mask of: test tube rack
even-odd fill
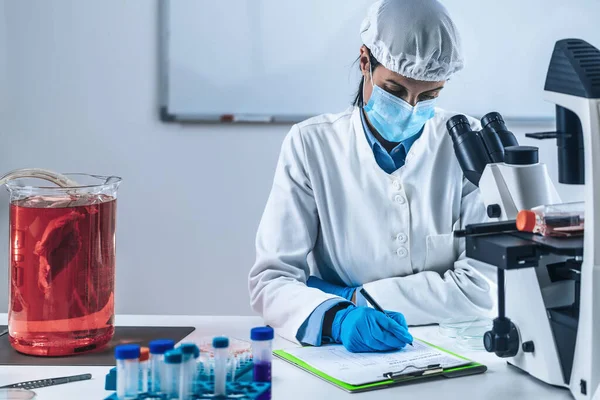
[[[241,361],[235,370],[235,374],[228,372],[226,388],[227,392],[227,397],[215,397],[214,392],[214,375],[212,371],[206,371],[199,364],[197,374],[194,382],[195,394],[191,399],[226,399],[253,400],[270,389],[270,383],[252,382],[252,376],[253,364],[251,360],[246,361]],[[106,376],[105,385],[105,390],[110,391],[116,390],[116,368],[112,368]],[[148,399],[166,400],[169,398],[165,395],[148,393],[142,393],[138,395],[137,400]],[[115,392],[104,400],[119,400]]]
[[[203,399],[224,400],[231,400],[235,399],[240,400],[254,400],[267,391],[270,387],[270,383],[250,382],[228,382],[226,386],[227,388],[227,396],[217,397],[214,394],[214,387],[213,382],[206,382],[200,382],[197,387],[196,393],[191,398],[191,400]],[[159,400],[170,400],[166,395],[159,395],[148,393],[142,393],[135,399],[138,400],[148,399]],[[104,400],[119,400],[115,392],[113,394]]]

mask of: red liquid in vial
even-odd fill
[[[98,349],[110,341],[114,333],[115,230],[116,200],[108,196],[101,195],[86,199],[53,198],[33,197],[12,202],[10,206],[10,272],[9,337],[11,345],[19,352],[42,356],[64,356]]]

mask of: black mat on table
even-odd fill
[[[44,357],[30,356],[19,353],[11,347],[7,334],[0,337],[0,365],[31,365],[52,366],[56,365],[83,366],[115,366],[114,353],[114,349],[116,345],[127,343],[135,343],[146,347],[150,341],[161,338],[172,339],[177,343],[183,339],[196,329],[192,327],[117,327],[115,329],[115,334],[113,338],[106,347],[94,352],[65,357]],[[7,326],[0,326],[1,333]]]

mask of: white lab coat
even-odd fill
[[[477,188],[466,180],[456,158],[445,124],[453,114],[436,108],[435,117],[427,122],[421,136],[410,149],[403,167],[391,174],[384,172],[377,164],[364,132],[358,108],[352,107],[342,114],[318,116],[294,126],[284,140],[272,188],[256,237],[256,261],[248,276],[252,307],[285,338],[295,341],[298,328],[322,302],[335,297],[304,285],[312,272],[331,282],[351,287],[361,285],[386,309],[403,313],[410,325],[436,323],[448,318],[470,316],[494,316],[496,302],[496,271],[493,267],[465,260],[464,240],[454,239],[452,231],[467,224],[486,221],[485,210]],[[471,120],[474,129],[479,128],[477,120]]]

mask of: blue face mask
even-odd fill
[[[435,113],[434,108],[436,103],[436,99],[418,102],[416,106],[412,106],[404,100],[389,93],[377,86],[373,84],[373,91],[368,103],[364,107],[365,112],[371,124],[384,139],[390,142],[396,143],[401,142],[419,133],[427,121],[433,117]]]

